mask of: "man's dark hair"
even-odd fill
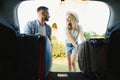
[[[37,8],[37,12],[41,10],[48,10],[48,8],[44,6],[41,6]]]

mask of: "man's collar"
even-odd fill
[[[39,20],[37,18],[37,25],[41,26]],[[45,27],[46,26],[46,22],[44,22]]]

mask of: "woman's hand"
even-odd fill
[[[71,43],[76,49],[77,47],[78,46],[69,33],[70,32],[66,32],[67,37]]]
[[[78,47],[77,43],[74,47],[77,49]]]

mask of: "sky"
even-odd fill
[[[51,25],[51,27],[54,22],[57,23],[58,31],[58,38],[60,41],[64,41],[65,37],[64,31],[65,23],[65,15],[67,11],[72,11],[76,13],[79,17],[79,23],[82,27],[84,32],[95,32],[99,35],[100,35],[104,34],[106,30],[109,17],[109,8],[106,4],[102,2],[90,1],[71,0],[65,0],[65,2],[60,2],[60,0],[52,0],[52,4],[51,5],[51,0],[38,0],[34,1],[30,0],[32,1],[26,1],[22,2],[18,8],[18,16],[19,20],[20,28],[21,33],[23,33],[25,24],[29,21],[32,20],[36,19],[37,18],[37,14],[36,11],[37,7],[42,6],[47,6],[49,8],[50,18],[48,22],[47,23]],[[61,37],[62,35],[62,39]]]

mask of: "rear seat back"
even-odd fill
[[[17,50],[16,45],[17,47],[16,40],[16,34],[14,30],[11,25],[9,25],[6,21],[1,18],[0,19],[0,76],[1,74],[0,80],[4,80],[2,79],[7,80],[9,80],[6,78],[12,78],[13,79],[14,78],[13,74],[15,74],[16,65],[17,61],[16,63],[17,56],[16,58],[17,54],[16,48]]]
[[[119,55],[120,51],[120,46],[119,48],[120,44],[120,23],[116,24],[108,28],[106,32],[106,39],[109,40],[108,54],[109,56],[108,57],[109,67],[109,71],[113,73],[119,73],[120,71],[120,61],[119,63],[120,57],[120,53]]]
[[[44,47],[44,53],[40,53],[41,51],[40,46],[41,42],[40,41],[41,36],[37,35],[18,34],[16,32],[12,26],[4,20],[2,19],[0,19],[0,50],[0,74],[2,74],[4,80],[8,80],[7,78],[11,79],[12,80],[37,80],[39,75],[39,67],[40,67],[44,64],[45,64],[42,71],[44,71],[44,77],[47,77],[47,73],[48,74],[51,67],[52,59],[51,52],[51,43],[50,41],[46,36],[44,40],[45,44],[42,44]],[[45,57],[43,58],[44,63],[40,63],[41,58],[40,54],[44,54]]]

